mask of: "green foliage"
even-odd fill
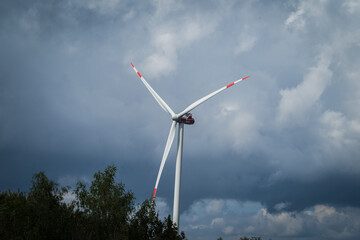
[[[31,188],[27,198],[27,202],[29,206],[31,220],[29,224],[29,236],[34,239],[69,239],[71,233],[67,230],[71,221],[72,209],[63,202],[63,195],[68,192],[68,188],[59,188],[57,184],[47,178],[43,172],[34,175]]]
[[[132,218],[130,225],[129,240],[144,240],[148,239],[159,240],[179,240],[186,239],[185,235],[182,231],[179,236],[177,227],[172,222],[170,215],[162,221],[159,220],[159,215],[152,210],[155,209],[155,203],[151,200],[146,200],[141,204],[140,208]]]
[[[29,193],[27,195],[21,192],[13,193],[9,191],[0,194],[0,239],[68,239],[72,235],[68,230],[71,223],[72,213],[72,207],[62,202],[64,193],[67,193],[67,188],[59,189],[57,184],[48,179],[43,172],[34,175],[32,181],[32,186]]]
[[[26,230],[28,226],[28,222],[32,220],[29,217],[29,210],[27,202],[26,195],[20,192],[13,193],[9,191],[0,193],[0,239],[9,239],[26,238],[27,234],[22,230]]]
[[[261,237],[249,237],[251,238],[245,237],[240,237],[240,240],[261,240]]]
[[[0,239],[115,239],[121,239],[130,240],[134,239],[153,240],[178,240],[187,238],[183,232],[179,235],[169,216],[162,221],[159,218],[158,214],[151,210],[155,209],[155,203],[146,199],[135,212],[133,192],[126,191],[124,184],[115,182],[116,167],[108,166],[104,172],[96,172],[89,188],[82,182],[78,182],[77,186],[74,191],[75,199],[70,205],[63,202],[64,196],[70,188],[61,188],[55,183],[47,178],[43,172],[34,175],[29,193],[5,191],[0,193]]]
[[[85,232],[91,237],[98,239],[126,239],[128,234],[128,228],[127,223],[133,208],[133,202],[134,198],[133,193],[125,191],[124,185],[120,183],[115,183],[116,168],[113,166],[108,166],[104,172],[98,172],[94,174],[94,178],[88,192],[84,183],[79,182],[75,191],[76,199],[75,203],[78,208],[78,213],[82,212],[83,221],[86,221]]]
[[[137,239],[141,240],[144,239],[152,239],[156,236],[161,235],[164,224],[159,220],[158,215],[151,210],[155,208],[155,203],[150,200],[145,200],[141,205],[139,210],[135,213],[131,220],[130,224],[129,235],[129,239]]]

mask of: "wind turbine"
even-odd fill
[[[173,222],[179,229],[179,217],[180,197],[181,175],[182,156],[183,148],[183,144],[184,124],[194,124],[195,120],[192,118],[192,114],[189,112],[202,103],[219,93],[239,82],[251,76],[244,77],[229,84],[207,95],[191,104],[187,107],[180,113],[176,114],[174,112],[166,103],[155,91],[148,83],[135,67],[132,62],[131,65],[141,80],[155,99],[159,104],[166,112],[170,114],[172,121],[168,137],[162,159],[157,177],[153,194],[152,198],[155,199],[156,193],[160,179],[166,160],[174,139],[176,126],[179,122],[178,135],[177,154],[174,193],[173,216]]]

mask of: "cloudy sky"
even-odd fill
[[[193,111],[196,124],[185,128],[180,226],[190,239],[237,239],[241,236],[259,236],[265,239],[325,240],[330,239],[359,239],[360,235],[360,44],[360,2],[355,0],[334,1],[185,1],[67,0],[40,0],[36,1],[2,0],[0,6],[0,190],[28,190],[32,174],[42,170],[52,179],[63,185],[74,186],[78,180],[90,183],[93,174],[111,164],[118,168],[118,179],[134,192],[139,202],[151,196],[165,143],[171,122],[168,115],[157,104],[131,68],[131,61],[159,94],[175,112],[179,112],[191,103],[209,93],[244,76],[251,75],[249,79],[216,96]],[[172,206],[176,148],[172,148],[158,190],[158,209],[163,216],[172,213]]]

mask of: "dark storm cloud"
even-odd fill
[[[284,236],[298,237],[309,229],[293,219],[291,214],[298,214],[298,219],[310,219],[309,215],[320,217],[326,212],[331,219],[340,215],[352,216],[346,207],[359,208],[360,197],[356,190],[359,186],[360,115],[358,74],[360,33],[358,29],[360,5],[355,1],[298,1],[294,2],[236,1],[202,3],[166,1],[143,2],[109,1],[40,1],[2,1],[0,9],[0,189],[27,189],[32,174],[43,169],[54,180],[70,185],[81,179],[89,180],[94,172],[112,163],[118,167],[118,178],[134,191],[139,201],[151,195],[170,124],[167,114],[163,112],[131,69],[129,62],[133,62],[163,99],[177,112],[204,95],[242,76],[251,75],[249,79],[210,100],[193,111],[197,124],[185,127],[185,138],[181,209],[186,219],[195,219],[196,215],[203,216],[197,223],[186,220],[184,227],[191,230],[194,237],[201,239],[196,230],[211,228],[212,234],[237,237],[240,233],[235,231],[236,225],[229,225],[222,213],[209,211],[230,201],[236,209],[244,202],[252,202],[258,207],[247,217],[263,223],[256,228],[268,233],[266,226],[282,229]],[[171,209],[173,189],[175,151],[173,147],[161,179],[158,192],[160,207]],[[229,210],[227,217],[242,226],[242,222],[235,221],[240,212]],[[307,231],[316,233],[330,226],[320,225]],[[282,217],[295,224],[295,229],[281,221]],[[251,233],[251,226],[244,226],[244,232]],[[261,206],[266,207],[266,213],[260,211]],[[350,232],[348,240],[357,232]],[[314,234],[307,239],[317,239]],[[245,204],[245,209],[253,207]]]
[[[106,64],[112,64],[108,59],[103,59],[92,52],[92,48],[101,40],[101,34],[106,34],[108,30],[98,28],[99,24],[96,19],[101,17],[94,15],[91,22],[81,14],[76,15],[70,7],[57,2],[43,1],[33,2],[27,6],[14,1],[2,2],[2,9],[8,9],[7,13],[2,16],[2,43],[1,102],[2,129],[1,134],[2,168],[4,172],[2,189],[11,186],[15,187],[6,180],[10,178],[17,179],[25,175],[33,174],[44,166],[45,169],[58,164],[64,169],[71,169],[80,162],[98,161],[98,158],[117,159],[122,155],[118,150],[107,151],[108,141],[113,142],[119,140],[121,135],[129,135],[116,128],[108,129],[112,122],[117,121],[121,117],[112,113],[121,112],[121,102],[117,99],[121,86],[117,83],[109,87],[109,76]],[[17,166],[21,174],[7,176]],[[108,90],[113,87],[118,88],[112,95]],[[109,135],[117,133],[119,137],[108,139]],[[129,118],[124,117],[122,121],[127,122]],[[93,30],[102,30],[95,34]],[[98,79],[104,79],[101,83]]]
[[[280,178],[275,180],[277,168],[267,163],[258,156],[251,156],[245,159],[237,158],[239,163],[235,165],[229,164],[225,162],[231,158],[226,154],[225,157],[213,159],[211,157],[201,160],[206,162],[207,168],[200,164],[184,163],[184,172],[188,172],[187,178],[183,180],[183,196],[192,196],[183,200],[184,209],[188,209],[195,199],[212,198],[219,198],[219,197],[249,201],[260,202],[266,206],[271,212],[276,211],[275,206],[282,202],[290,203],[285,210],[290,211],[301,211],[308,207],[318,204],[329,204],[335,206],[349,206],[359,207],[359,201],[360,197],[357,190],[359,186],[359,179],[357,175],[344,174],[337,172],[328,172],[315,177],[310,175],[301,178],[283,177],[277,176]],[[161,186],[165,186],[160,190],[168,189],[171,190],[172,186],[172,181],[170,185],[162,182]],[[169,191],[169,197],[168,201],[171,202],[171,191]],[[228,166],[226,167],[218,166],[223,164]],[[234,169],[228,170],[229,165]],[[189,162],[195,159],[189,158]],[[168,180],[172,180],[172,175]]]

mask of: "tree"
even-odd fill
[[[34,175],[32,181],[32,185],[28,194],[21,192],[12,193],[11,191],[4,192],[0,194],[0,239],[67,239],[71,238],[71,233],[70,229],[73,209],[62,202],[63,196],[67,191],[67,188],[59,188],[57,184],[47,178],[43,172]]]
[[[26,239],[27,237],[28,222],[31,220],[29,216],[28,206],[26,196],[24,193],[18,191],[13,193],[9,191],[0,193],[0,239]]]
[[[43,171],[34,175],[32,181],[32,186],[27,197],[27,201],[30,220],[29,225],[29,236],[33,239],[67,239],[71,238],[71,231],[69,231],[69,225],[71,224],[72,216],[72,207],[67,205],[62,201],[64,196],[68,191],[67,187],[59,188],[57,184],[47,178]]]
[[[153,239],[157,236],[161,235],[164,227],[164,224],[158,219],[158,214],[153,211],[155,208],[155,203],[151,200],[145,200],[141,205],[139,209],[132,217],[130,222],[129,235],[129,240],[144,240]]]
[[[169,214],[162,222],[159,218],[158,213],[154,212],[155,206],[155,202],[152,200],[145,200],[141,205],[139,210],[135,213],[131,220],[130,226],[129,239],[130,240],[179,240],[186,239],[185,235],[182,231],[179,235],[177,227],[173,223]]]
[[[56,240],[67,239],[121,239],[130,240],[134,239],[147,240],[181,240],[186,238],[184,233],[178,234],[178,230],[171,220],[170,215],[163,221],[159,220],[158,213],[154,213],[155,203],[150,200],[145,200],[136,211],[134,205],[134,194],[130,191],[126,191],[124,184],[115,182],[116,167],[110,166],[103,172],[96,172],[89,188],[82,182],[78,182],[77,187],[74,191],[75,199],[70,205],[63,202],[64,194],[68,193],[69,188],[65,187],[61,188],[54,182],[48,179],[43,172],[35,174],[32,180],[32,185],[28,194],[19,191],[14,193],[10,191],[0,192],[0,239],[52,239]]]
[[[82,216],[82,221],[86,222],[85,226],[85,231],[90,239],[127,239],[128,231],[128,223],[130,215],[134,208],[134,197],[132,192],[128,191],[126,192],[123,183],[115,183],[116,166],[108,166],[103,173],[99,171],[94,174],[94,179],[91,184],[89,191],[86,189],[86,185],[82,182],[78,182],[75,192],[76,199],[75,203],[78,208],[77,216]]]
[[[182,231],[180,235],[178,233],[178,229],[173,223],[169,214],[167,218],[166,217],[164,222],[165,224],[164,229],[160,239],[162,239],[167,240],[165,239],[173,240],[177,240],[186,239],[185,236],[185,235]]]
[[[240,240],[261,240],[261,237],[249,237],[251,238],[245,237],[240,237]]]

